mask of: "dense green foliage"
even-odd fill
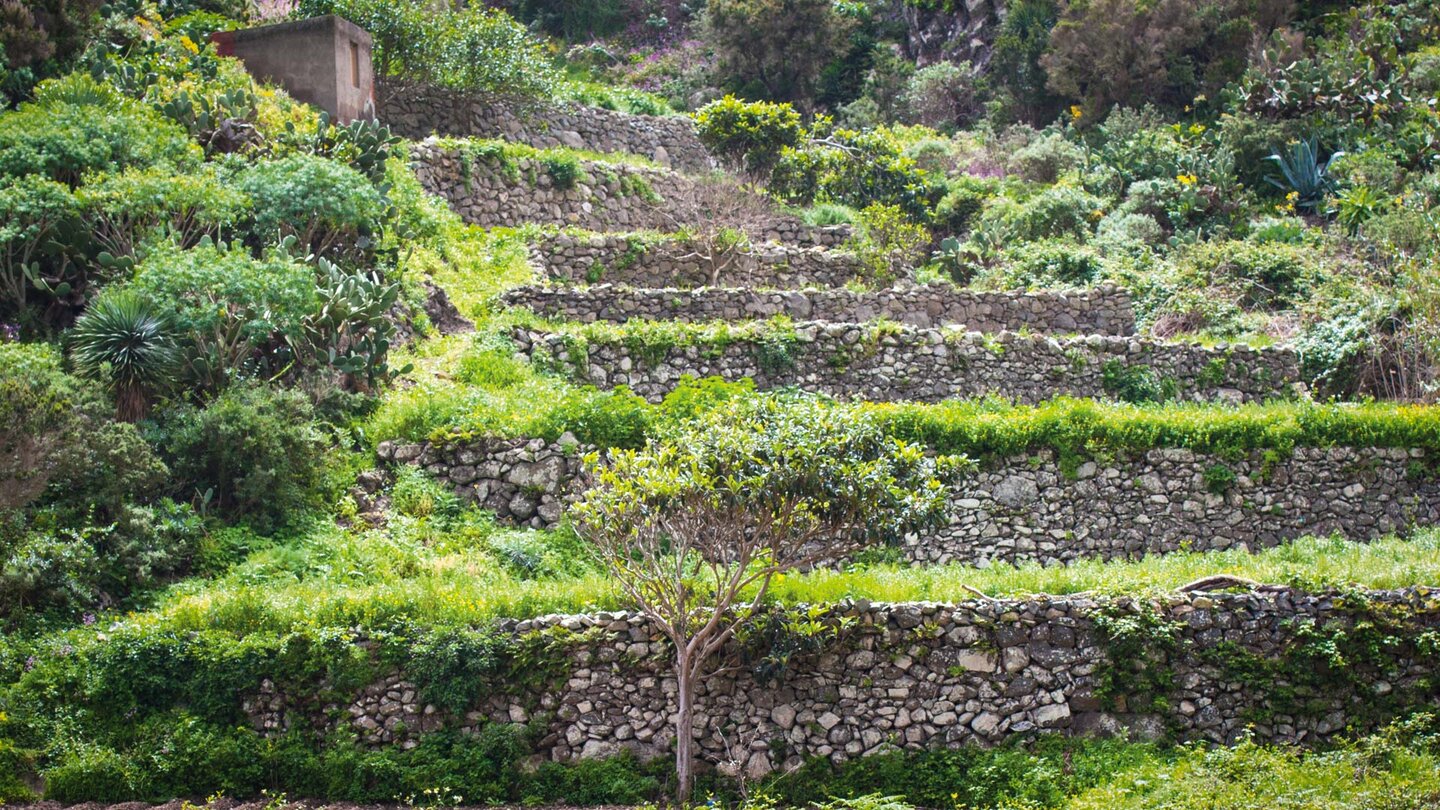
[[[559,77],[537,41],[509,15],[481,4],[437,12],[432,5],[410,0],[300,0],[293,13],[300,18],[336,13],[363,27],[374,39],[376,73],[382,77],[394,77],[503,97],[546,97],[553,92]]]
[[[537,228],[476,230],[422,190],[398,138],[373,121],[338,126],[216,54],[208,33],[252,24],[250,4],[234,0],[0,0],[0,592],[0,802],[24,801],[39,776],[50,800],[107,802],[256,794],[374,803],[644,803],[668,793],[669,769],[622,758],[535,766],[540,725],[427,735],[415,748],[367,748],[347,732],[259,734],[240,708],[265,679],[318,705],[343,701],[397,667],[442,711],[463,713],[488,690],[528,690],[568,674],[553,636],[495,632],[494,620],[631,607],[568,524],[545,532],[505,527],[418,468],[374,469],[375,443],[573,436],[586,446],[637,451],[611,505],[664,510],[705,483],[732,513],[820,487],[816,511],[868,498],[915,517],[940,501],[924,451],[976,460],[1053,455],[1063,469],[1165,446],[1214,455],[1204,485],[1227,492],[1238,460],[1274,463],[1299,446],[1440,448],[1440,417],[1432,406],[1365,400],[1433,401],[1439,377],[1440,15],[1426,0],[1287,3],[1268,0],[1014,0],[982,27],[940,44],[962,13],[956,3],[911,0],[903,13],[876,3],[820,0],[517,0],[491,4],[302,0],[296,14],[343,13],[375,35],[377,73],[393,87],[419,81],[527,105],[553,99],[650,114],[692,109],[701,140],[807,223],[852,225],[862,287],[914,280],[987,289],[1128,287],[1144,337],[1292,344],[1317,400],[1230,407],[1170,403],[1167,381],[1107,368],[1108,402],[847,404],[790,392],[758,395],[749,381],[687,380],[662,402],[570,385],[565,366],[522,361],[505,336],[534,317],[498,308],[496,294],[535,278],[526,255]],[[1308,752],[1249,743],[1217,749],[1040,737],[998,747],[883,754],[836,766],[821,760],[747,788],[749,806],[1075,808],[1432,807],[1440,772],[1433,719],[1421,714],[1378,734]],[[1440,583],[1440,533],[1361,544],[1317,537],[1258,552],[1178,553],[1133,562],[909,568],[878,546],[849,565],[775,579],[765,602],[813,612],[841,599],[954,601],[1035,593],[1158,594],[1216,572],[1321,591],[1362,619],[1352,633],[1298,625],[1287,657],[1268,661],[1225,647],[1207,663],[1273,698],[1271,711],[1303,714],[1316,694],[1353,693],[1366,722],[1409,715],[1424,684],[1372,690],[1383,656],[1433,642],[1348,591]],[[559,325],[574,364],[597,342],[619,342],[644,359],[752,340],[767,372],[793,364],[795,325],[780,319],[749,324]],[[650,158],[476,139],[441,141],[469,172],[481,160],[521,181],[574,189]],[[1104,699],[1167,701],[1174,632],[1157,614],[1113,613],[1104,629],[1111,654],[1137,666],[1099,671]],[[436,336],[430,320],[457,330],[432,287],[445,292],[475,333]],[[694,247],[696,233],[633,235],[629,262],[663,239]],[[779,642],[763,655],[768,667],[816,650]],[[707,777],[720,802],[738,801],[734,782]],[[642,178],[622,192],[659,203]]]

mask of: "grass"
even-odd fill
[[[1433,734],[1417,740],[1397,740],[1394,730],[1325,752],[1315,753],[1287,747],[1262,746],[1248,740],[1234,747],[1209,750],[1191,748],[1174,762],[1159,759],[1118,773],[1098,786],[1083,792],[1061,805],[1066,810],[1124,810],[1224,808],[1228,810],[1350,810],[1354,808],[1419,809],[1440,806],[1440,763]]]
[[[966,566],[914,567],[902,565],[884,565],[844,571],[823,570],[786,577],[772,587],[772,596],[781,603],[817,602],[824,603],[856,598],[893,602],[922,601],[954,602],[974,598],[973,589],[992,597],[1022,597],[1038,594],[1062,595],[1084,593],[1107,595],[1162,594],[1207,575],[1228,574],[1266,583],[1285,584],[1312,591],[1351,585],[1375,590],[1420,585],[1440,586],[1440,530],[1424,530],[1409,540],[1390,537],[1367,544],[1336,538],[1308,538],[1253,554],[1242,551],[1178,552],[1131,562],[1078,561],[1067,566],[1015,565],[999,564],[983,569]]]
[[[448,518],[399,516],[384,530],[347,531],[322,523],[289,545],[258,551],[216,581],[191,580],[176,586],[149,613],[129,615],[124,621],[161,625],[178,631],[212,629],[238,634],[315,627],[383,626],[403,618],[437,626],[479,624],[502,617],[526,618],[549,613],[585,612],[624,606],[616,587],[586,562],[581,542],[566,532],[536,532],[501,529],[471,509]],[[1350,586],[1371,589],[1440,585],[1440,530],[1425,530],[1409,541],[1390,537],[1367,545],[1336,539],[1307,539],[1252,555],[1237,551],[1171,554],[1135,562],[1082,562],[1066,567],[996,565],[986,569],[955,565],[929,568],[888,565],[785,575],[773,583],[770,598],[776,604],[831,603],[843,600],[960,602],[975,599],[975,590],[992,597],[1022,597],[1038,594],[1162,594],[1200,577],[1222,573],[1313,590]]]

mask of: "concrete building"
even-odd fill
[[[239,58],[255,78],[279,85],[295,98],[326,110],[336,123],[347,123],[358,118],[374,118],[374,83],[371,60],[371,37],[366,31],[342,17],[331,15],[234,31],[218,32],[212,35],[220,54]]]

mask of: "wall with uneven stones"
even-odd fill
[[[691,118],[683,115],[658,116],[634,115],[576,104],[542,105],[522,107],[451,90],[389,81],[379,88],[378,118],[398,134],[413,141],[432,136],[499,138],[540,148],[565,147],[603,153],[627,153],[642,156],[661,165],[685,171],[709,171],[716,164],[698,138]]]
[[[1063,464],[1052,450],[1008,458],[982,460],[977,470],[954,487],[945,525],[906,538],[899,547],[905,560],[914,564],[1066,563],[1081,559],[1133,559],[1185,549],[1197,551],[1268,548],[1301,537],[1337,534],[1358,541],[1409,531],[1413,526],[1440,524],[1440,478],[1433,471],[1436,461],[1419,448],[1300,448],[1279,456],[1256,452],[1238,460],[1179,448],[1162,448]],[[539,528],[556,524],[564,507],[578,495],[581,449],[567,436],[560,441],[486,440],[457,446],[382,443],[378,452],[382,461],[417,464],[470,500],[495,511],[503,520]]]
[[[570,188],[558,186],[542,162],[533,158],[519,158],[507,166],[497,159],[469,156],[430,139],[411,146],[410,155],[415,174],[426,191],[445,199],[464,221],[484,227],[517,227],[527,224],[570,226],[599,231],[675,230],[681,227],[706,223],[724,217],[712,210],[718,195],[713,182],[666,170],[621,163],[582,162],[583,177]],[[842,229],[814,227],[776,213],[751,235],[759,238],[776,239],[799,245],[833,246],[843,240]],[[768,205],[757,198],[754,205]]]
[[[582,472],[581,458],[587,451],[567,433],[557,440],[484,438],[458,446],[443,446],[381,442],[377,454],[383,462],[410,464],[422,467],[439,479],[447,482],[464,498],[495,513],[501,520],[515,525],[543,528],[559,523],[574,482]]]
[[[1082,558],[1129,559],[1181,550],[1205,551],[1233,549],[1259,550],[1302,537],[1338,534],[1359,542],[1440,522],[1440,477],[1429,471],[1435,462],[1423,450],[1398,448],[1300,448],[1289,454],[1269,457],[1259,451],[1239,460],[1177,448],[1161,448],[1105,460],[1062,465],[1052,451],[986,463],[953,491],[947,526],[903,540],[904,557],[912,563],[1069,562]]]
[[[777,330],[763,337],[735,336],[705,345],[676,345],[666,348],[632,346],[623,339],[577,345],[569,335],[518,328],[511,333],[518,349],[535,361],[568,370],[579,381],[607,389],[624,384],[646,399],[657,402],[687,375],[735,380],[750,377],[760,390],[789,386],[840,397],[876,401],[937,401],[949,398],[994,395],[1028,404],[1060,396],[1105,397],[1104,369],[1145,367],[1156,379],[1173,384],[1175,395],[1186,400],[1258,401],[1284,396],[1298,375],[1297,357],[1289,350],[1239,347],[1212,349],[1189,344],[1154,342],[1131,337],[1091,336],[1061,339],[1005,332],[992,336],[971,332],[858,324],[805,322],[797,324],[792,332]]]
[[[1247,733],[1266,742],[1317,743],[1341,731],[1375,727],[1403,708],[1440,703],[1435,677],[1440,663],[1422,651],[1440,627],[1440,603],[1423,589],[1371,593],[1365,606],[1333,595],[1305,595],[1283,590],[1245,594],[1199,593],[1141,605],[1126,599],[1107,603],[1083,596],[904,604],[842,603],[831,611],[832,627],[845,620],[820,652],[793,658],[778,678],[759,680],[736,644],[727,654],[741,667],[699,680],[698,753],[703,760],[756,776],[818,756],[841,761],[879,752],[998,742],[1034,732],[1130,734],[1232,743]],[[401,672],[362,691],[337,715],[370,743],[413,745],[416,736],[447,725],[470,733],[489,723],[525,725],[537,737],[536,753],[553,761],[610,756],[628,748],[642,757],[667,756],[676,687],[668,671],[669,645],[649,622],[636,614],[617,612],[503,621],[499,630],[522,637],[542,630],[570,637],[560,677],[517,693],[512,686],[477,695],[474,707],[462,716],[443,716]],[[1356,661],[1356,680],[1287,692],[1294,684],[1242,678],[1237,668],[1260,663],[1283,665],[1299,642],[1299,628],[1311,625],[1344,631],[1383,612],[1395,638],[1383,646],[1381,666]],[[1163,695],[1105,694],[1102,675],[1112,666],[1110,648],[1096,618],[1143,614],[1175,634],[1174,650],[1153,662],[1173,679]],[[250,718],[261,729],[286,724],[260,711]]]
[[[778,230],[766,235],[769,241],[756,243],[725,258],[725,263],[720,270],[692,244],[677,240],[650,241],[636,235],[612,234],[574,235],[563,233],[544,236],[531,245],[531,258],[543,276],[558,283],[575,284],[613,283],[640,288],[690,288],[708,286],[766,289],[800,289],[810,287],[842,287],[867,273],[859,259],[849,252],[818,247],[795,247],[788,243],[802,241],[798,234]],[[834,234],[834,245],[849,237],[849,227],[839,226],[826,229],[813,229],[817,236],[808,241],[831,243],[818,234]]]
[[[506,305],[526,307],[545,317],[578,322],[645,320],[708,321],[740,321],[785,316],[794,320],[862,323],[882,318],[915,327],[959,326],[974,332],[997,333],[1008,329],[1047,333],[1077,333],[1124,336],[1133,333],[1134,317],[1129,294],[1111,286],[1093,292],[1059,293],[974,292],[941,284],[866,291],[835,289],[807,291],[762,291],[730,288],[678,289],[641,289],[600,285],[586,288],[524,287],[513,289],[502,297]]]

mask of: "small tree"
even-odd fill
[[[920,449],[891,438],[870,418],[856,410],[808,399],[767,397],[723,406],[703,422],[665,443],[614,453],[596,474],[586,497],[572,509],[577,527],[630,600],[672,641],[678,690],[675,720],[677,800],[687,803],[693,784],[695,685],[738,628],[757,614],[775,574],[838,559],[868,544],[888,541],[942,517],[947,499],[946,483],[966,462],[956,457],[928,458]]]

